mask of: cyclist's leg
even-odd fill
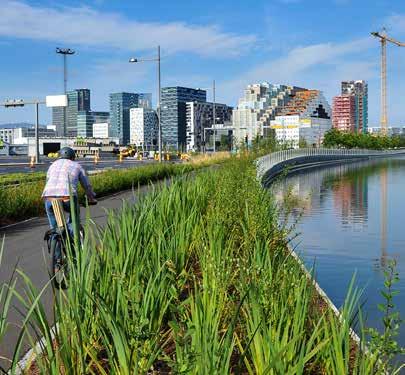
[[[78,230],[80,227],[80,206],[79,206],[77,197],[73,197],[73,207],[71,207],[71,200],[64,202],[63,201],[63,206],[64,210],[66,213],[66,221],[68,228],[69,232],[73,239],[74,233],[74,227],[73,222],[72,210],[73,208],[74,212]]]
[[[47,200],[45,200],[45,208],[47,215],[49,223],[51,229],[56,229],[57,225],[57,224],[51,201]]]

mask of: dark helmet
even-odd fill
[[[75,152],[72,148],[68,147],[63,147],[63,148],[59,150],[59,158],[62,159],[67,159],[74,160],[75,158]]]

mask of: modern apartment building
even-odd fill
[[[287,105],[297,92],[304,91],[305,89],[293,86],[274,84],[266,82],[248,85],[244,92],[244,96],[239,100],[236,110],[234,108],[232,118],[236,144],[247,141],[249,143],[258,136],[266,136],[272,132],[269,130],[271,120],[274,120],[276,115]]]
[[[158,120],[156,112],[150,108],[131,108],[130,111],[130,144],[137,146],[142,147],[149,150],[157,146],[158,138]]]
[[[368,121],[368,84],[363,80],[358,80],[354,81],[342,81],[341,86],[341,95],[350,95],[354,96],[355,100],[355,132],[360,133],[367,133]]]
[[[109,112],[84,111],[79,111],[77,117],[77,137],[89,138],[93,136],[93,124],[98,123],[108,123],[110,116]]]
[[[56,132],[58,136],[66,136],[73,137],[77,136],[77,128],[78,112],[83,111],[90,111],[90,89],[77,89],[72,91],[67,92],[68,105],[66,108],[60,107],[54,107],[52,114],[52,121],[56,128]],[[66,129],[65,126],[65,115],[66,117]]]
[[[332,128],[331,113],[331,109],[323,94],[318,90],[306,90],[297,92],[293,99],[284,107],[271,123],[271,127],[275,132],[276,140],[281,143],[286,143],[297,149],[301,140],[309,146],[315,146],[319,147],[323,142],[324,134]]]
[[[333,98],[332,113],[332,127],[340,131],[347,132],[355,132],[356,128],[356,100],[354,95],[344,94]]]
[[[151,94],[143,94],[122,92],[120,93],[116,93],[110,94],[110,136],[119,139],[120,144],[125,145],[129,143],[130,139],[130,109],[139,107],[150,108],[151,106]]]
[[[213,110],[214,104],[209,102],[200,102],[194,101],[186,103],[186,147],[187,151],[201,151],[202,147],[207,140],[206,139],[207,135],[205,129],[213,127],[214,121]],[[233,108],[224,104],[216,103],[215,104],[215,124],[222,124],[230,122],[232,118],[232,112]]]
[[[161,117],[162,139],[163,146],[178,149],[186,149],[186,102],[206,102],[206,91],[201,89],[197,89],[175,86],[177,87],[166,87],[161,89]]]

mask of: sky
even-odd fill
[[[46,95],[63,93],[63,70],[62,57],[54,52],[56,47],[75,49],[76,54],[68,58],[68,89],[87,88],[91,90],[91,110],[109,110],[108,95],[112,92],[151,92],[156,104],[157,82],[157,68],[154,62],[129,64],[129,58],[155,58],[157,45],[162,47],[162,86],[179,86],[207,88],[208,100],[212,100],[212,80],[216,81],[216,101],[235,106],[247,84],[265,81],[322,90],[329,102],[340,92],[340,81],[363,79],[369,83],[369,126],[378,126],[380,113],[380,43],[369,34],[385,26],[390,36],[405,42],[405,0],[247,0],[243,1],[227,0],[161,0],[91,0],[87,1],[69,0],[0,0],[0,102],[9,99],[44,99]],[[405,49],[388,44],[388,119],[391,126],[405,126]],[[34,107],[10,109],[0,108],[0,123],[27,121],[34,122]],[[40,123],[51,123],[51,110],[41,106]]]

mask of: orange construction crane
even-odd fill
[[[389,42],[394,44],[400,47],[405,47],[405,43],[400,42],[388,36],[384,27],[381,32],[370,32],[373,36],[380,39],[381,45],[381,130],[385,135],[387,132],[387,125],[388,121],[387,116],[387,88],[386,59],[386,43]]]

